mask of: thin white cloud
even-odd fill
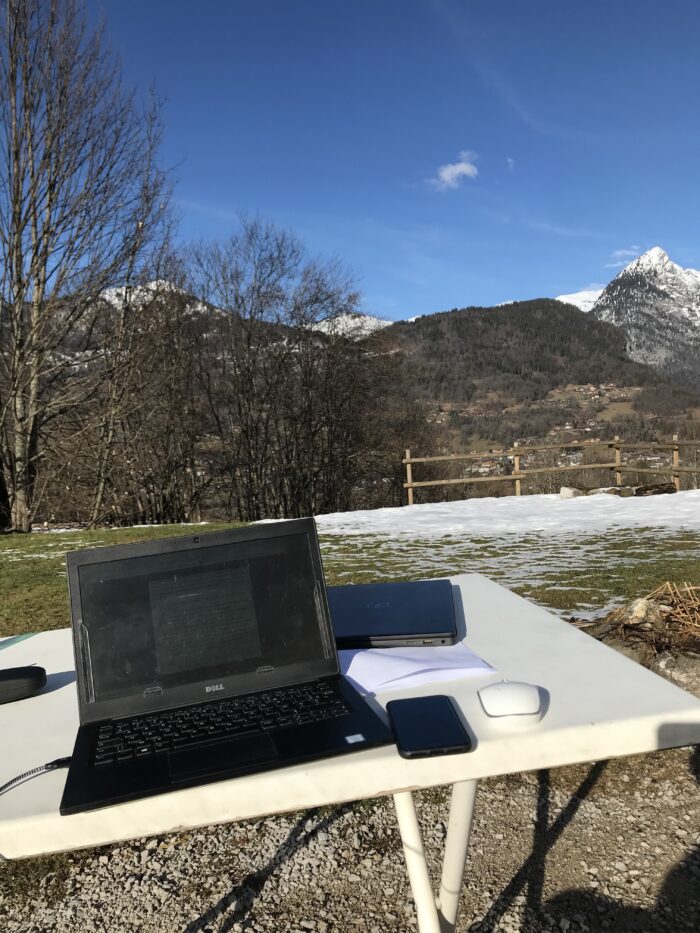
[[[524,217],[522,223],[528,228],[542,233],[549,234],[560,237],[573,238],[592,238],[594,239],[602,237],[599,232],[587,228],[568,226],[542,219],[530,217]]]
[[[492,209],[487,207],[481,212],[495,223],[505,225],[518,225],[543,234],[566,238],[580,238],[601,239],[605,236],[600,231],[582,227],[564,225],[547,219],[526,214],[512,214]]]
[[[436,176],[428,180],[433,187],[441,191],[458,188],[463,178],[476,178],[479,173],[476,165],[477,153],[470,150],[464,150],[459,153],[459,158],[457,162],[444,164],[437,169]]]
[[[642,248],[641,246],[635,244],[627,248],[618,249],[613,251],[608,258],[608,260],[604,267],[614,269],[621,268],[629,264],[630,261],[638,256]]]
[[[516,163],[514,159],[510,157],[506,157],[506,162],[508,169],[511,173],[514,171]]]
[[[240,213],[233,210],[229,210],[219,207],[213,206],[189,199],[176,197],[173,202],[184,211],[235,223],[240,222]]]

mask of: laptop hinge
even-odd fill
[[[88,629],[81,620],[80,625],[82,648],[82,660],[85,677],[85,685],[87,696],[87,702],[95,702],[95,695],[91,655]]]
[[[330,631],[330,627],[327,623],[326,614],[324,611],[323,592],[321,584],[317,581],[314,586],[314,595],[317,617],[320,625],[322,644],[325,659],[334,657],[335,653],[334,647],[331,643]]]

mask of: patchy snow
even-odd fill
[[[481,573],[526,596],[533,598],[562,616],[595,617],[642,593],[629,593],[628,569],[631,564],[638,568],[640,578],[649,580],[651,570],[662,557],[665,570],[673,574],[672,565],[700,560],[700,490],[645,498],[619,498],[604,494],[567,500],[551,495],[474,499],[463,501],[317,516],[324,565],[333,583],[358,582],[450,576],[461,573]]]
[[[149,283],[127,287],[115,287],[104,289],[101,294],[104,300],[119,310],[125,299],[132,306],[136,308],[147,304],[157,298],[165,295],[180,296],[189,303],[189,311],[197,313],[210,312],[220,314],[224,313],[221,309],[196,298],[178,286],[166,280],[154,280]]]
[[[117,307],[126,299],[133,304],[137,305],[152,300],[154,296],[161,294],[185,294],[183,290],[167,280],[154,280],[148,283],[126,287],[122,286],[103,289],[102,297],[111,304]]]
[[[346,313],[319,322],[313,325],[312,329],[336,336],[343,336],[357,339],[368,336],[391,325],[393,322],[382,319],[369,315],[357,313]]]
[[[564,303],[573,304],[581,310],[587,312],[591,310],[602,293],[603,289],[595,290],[584,290],[574,293],[557,296],[556,300]]]
[[[326,535],[378,534],[392,536],[442,537],[447,536],[484,536],[542,534],[561,536],[598,534],[613,528],[658,528],[678,530],[700,530],[700,489],[668,495],[623,498],[604,494],[562,500],[558,495],[532,495],[517,497],[483,498],[451,502],[318,515],[316,521],[320,532]]]

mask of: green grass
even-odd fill
[[[562,614],[593,616],[621,603],[646,594],[667,580],[700,584],[700,532],[632,528],[616,529],[606,534],[572,537],[562,534],[467,538],[452,536],[411,539],[406,536],[326,536],[321,543],[328,583],[372,582],[416,579],[475,572],[483,573],[518,593]]]
[[[700,532],[636,529],[619,529],[604,535],[573,538],[563,535],[528,535],[520,537],[435,537],[420,539],[372,534],[320,537],[327,582],[333,584],[417,579],[473,572],[483,573],[532,600],[564,614],[593,615],[622,602],[645,594],[666,580],[700,584]],[[67,627],[69,623],[65,562],[66,551],[217,530],[235,526],[218,522],[204,526],[174,526],[0,536],[0,636]]]

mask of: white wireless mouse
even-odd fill
[[[502,682],[491,684],[478,691],[480,701],[485,713],[491,718],[516,717],[524,717],[533,721],[541,719],[542,707],[541,693],[538,686],[522,682],[514,682],[503,680]]]

